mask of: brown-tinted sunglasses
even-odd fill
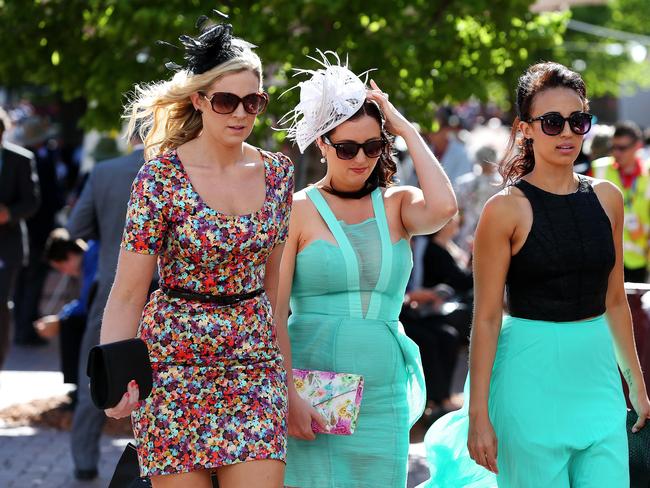
[[[201,96],[210,102],[213,111],[219,114],[228,114],[232,113],[236,110],[240,103],[242,103],[245,111],[250,114],[255,115],[263,113],[267,106],[269,99],[268,94],[264,92],[258,93],[252,93],[242,97],[232,93],[226,92],[217,92],[208,97],[205,93],[200,92]]]

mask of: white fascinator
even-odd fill
[[[308,80],[300,82],[297,86],[300,90],[300,101],[295,108],[283,116],[279,123],[291,125],[286,129],[288,138],[296,142],[301,153],[320,136],[326,133],[348,119],[360,109],[366,98],[366,83],[348,69],[348,62],[342,65],[338,55],[334,51],[317,51],[321,59],[308,56],[323,67],[316,70],[296,69],[296,76],[306,74],[311,76]],[[329,56],[334,57],[335,63],[330,62]],[[361,76],[368,75],[366,71]]]

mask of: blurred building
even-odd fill
[[[533,12],[553,11],[560,10],[566,10],[573,6],[590,5],[601,5],[607,3],[607,0],[538,0],[530,7]]]

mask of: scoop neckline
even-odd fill
[[[215,209],[208,204],[195,188],[177,151],[177,148],[173,149],[172,153],[191,192],[195,195],[197,202],[198,202],[211,213],[224,218],[236,219],[251,218],[261,213],[265,210],[269,197],[269,179],[268,157],[259,147],[255,147],[262,159],[264,166],[264,181],[265,193],[264,200],[260,208],[256,211],[245,214],[231,214]]]

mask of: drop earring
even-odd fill
[[[326,159],[325,157],[321,157],[320,159],[320,163],[324,164],[326,163]]]

